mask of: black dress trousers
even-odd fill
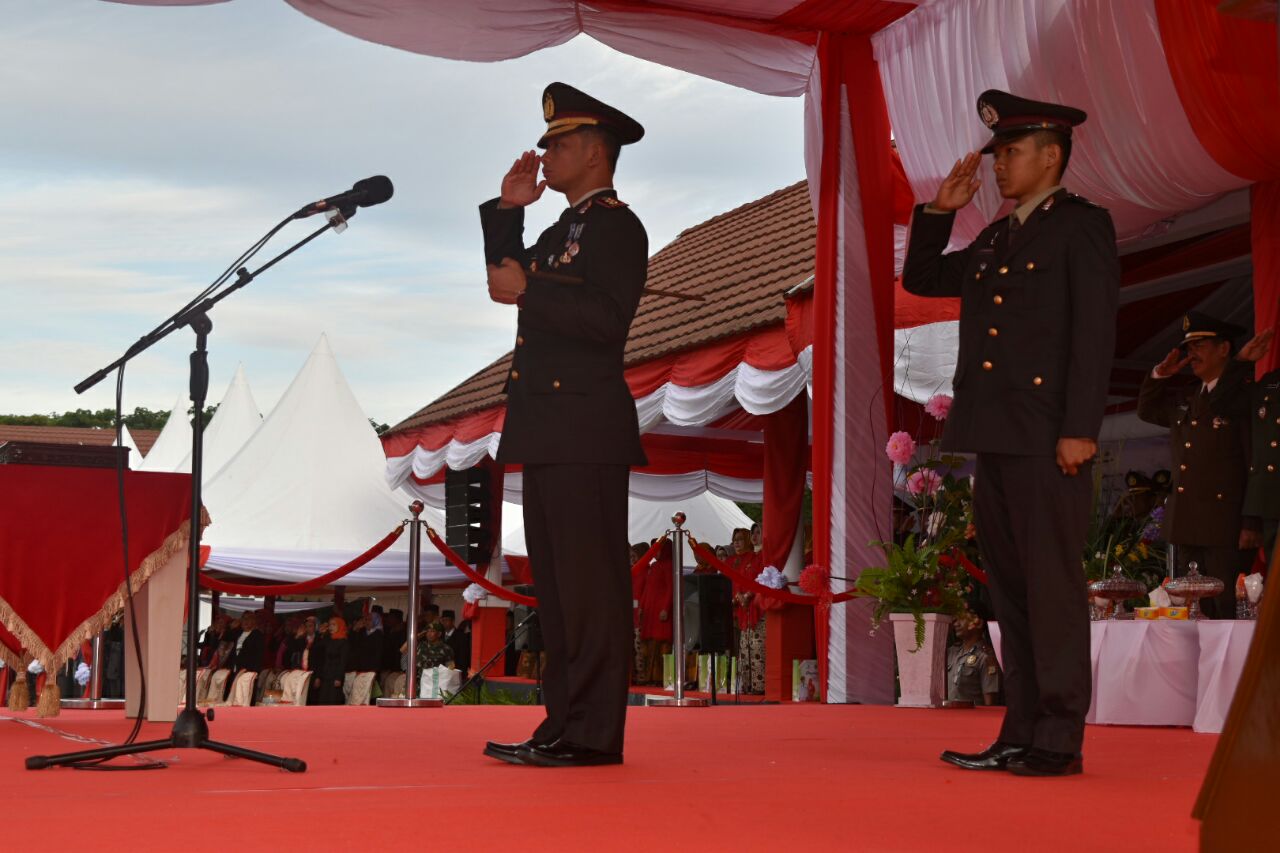
[[[1054,457],[978,454],[974,492],[975,523],[1001,637],[1007,708],[999,739],[1012,744],[1030,745],[1058,753],[1080,753],[1086,716],[1091,700],[1090,626],[1084,574],[1081,568],[1080,546],[1087,534],[1092,493],[1091,463],[1083,465],[1073,477],[1062,474]]]
[[[629,466],[612,464],[528,464],[523,471],[523,493],[526,542],[539,606],[538,611],[548,661],[543,676],[546,717],[533,736],[544,743],[561,737],[571,743],[610,753],[622,753],[632,646],[632,589],[629,569],[627,527]]]

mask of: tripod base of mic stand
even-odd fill
[[[443,707],[444,703],[443,700],[419,698],[412,699],[404,698],[393,698],[383,697],[376,700],[377,707],[402,708],[434,708]]]
[[[63,699],[60,703],[61,709],[76,710],[123,710],[127,703],[122,699],[92,699],[82,698],[80,699]]]
[[[651,707],[705,707],[709,705],[708,700],[702,698],[688,697],[663,697],[661,698],[652,700],[647,704]]]
[[[306,770],[306,762],[295,758],[283,758],[231,745],[209,740],[207,721],[199,710],[185,709],[179,714],[169,738],[160,740],[120,745],[52,756],[29,756],[25,762],[26,769],[31,770],[110,759],[116,757],[175,748],[189,748],[210,750],[230,757],[242,758],[278,767],[290,772],[300,773]]]

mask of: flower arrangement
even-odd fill
[[[916,503],[904,525],[912,530],[900,541],[871,542],[885,554],[885,565],[863,568],[854,587],[859,595],[875,599],[872,617],[873,634],[888,613],[912,613],[915,619],[916,652],[923,645],[925,634],[924,613],[933,612],[959,616],[968,612],[966,597],[973,591],[972,582],[961,561],[955,558],[956,552],[972,548],[972,488],[970,479],[956,474],[964,459],[941,454],[938,440],[930,442],[924,460],[913,464],[919,446],[908,433],[899,431],[890,436],[884,452],[891,461],[905,469],[905,491]],[[926,403],[925,412],[943,422],[951,409],[951,396],[937,394]]]
[[[1117,566],[1126,577],[1142,582],[1148,590],[1158,585],[1166,573],[1163,523],[1165,507],[1159,505],[1145,512],[1145,506],[1137,509],[1103,487],[1102,465],[1095,467],[1094,499],[1089,528],[1082,557],[1083,570],[1088,581],[1104,579]]]

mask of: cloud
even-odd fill
[[[217,307],[211,341],[211,387],[218,394],[241,361],[265,410],[282,392],[322,332],[326,332],[366,413],[387,423],[402,419],[500,355],[510,347],[515,315],[485,297],[477,204],[495,194],[502,172],[541,132],[541,88],[552,79],[573,83],[629,111],[647,125],[644,143],[625,150],[617,178],[622,195],[643,218],[655,251],[684,229],[803,177],[801,101],[761,96],[621,55],[587,38],[502,64],[454,62],[394,50],[345,36],[279,4],[236,3],[177,9],[84,2],[21,5],[8,11],[0,42],[0,113],[23,118],[0,137],[0,297],[22,310],[0,329],[0,411],[44,411],[109,405],[107,382],[82,399],[68,390],[201,290],[269,226],[306,201],[332,194],[373,173],[391,175],[397,190],[388,204],[361,211],[344,235],[326,234]],[[129,367],[126,407],[167,408],[184,385],[191,334],[176,333]],[[557,217],[564,199],[550,194],[527,215],[528,240]],[[257,263],[321,223],[314,219],[290,226]]]

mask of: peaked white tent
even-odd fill
[[[237,369],[212,418],[204,430],[204,483],[210,483],[220,470],[247,442],[262,422],[262,415],[250,390],[242,363]],[[184,458],[174,470],[183,472],[191,472],[191,454],[189,450]]]
[[[180,395],[175,402],[168,419],[152,447],[140,464],[132,466],[135,470],[154,472],[174,472],[190,452],[191,444],[191,426],[188,416],[189,401],[186,396]]]
[[[134,439],[127,426],[122,427],[122,439],[118,445],[128,448],[130,452],[127,457],[128,467],[135,470],[140,469],[143,457]],[[113,441],[113,445],[118,444]]]
[[[280,401],[248,440],[205,486],[204,500],[213,521],[203,537],[213,550],[206,567],[245,576],[291,582],[313,578],[345,563],[374,545],[408,515],[409,496],[391,490],[384,479],[385,459],[379,441],[340,370],[327,338],[323,335]],[[344,586],[394,586],[408,583],[408,539],[406,534],[394,547],[343,579]],[[427,543],[423,549],[422,582],[448,582],[462,579]],[[423,515],[434,527],[444,528],[442,514],[429,508]]]

